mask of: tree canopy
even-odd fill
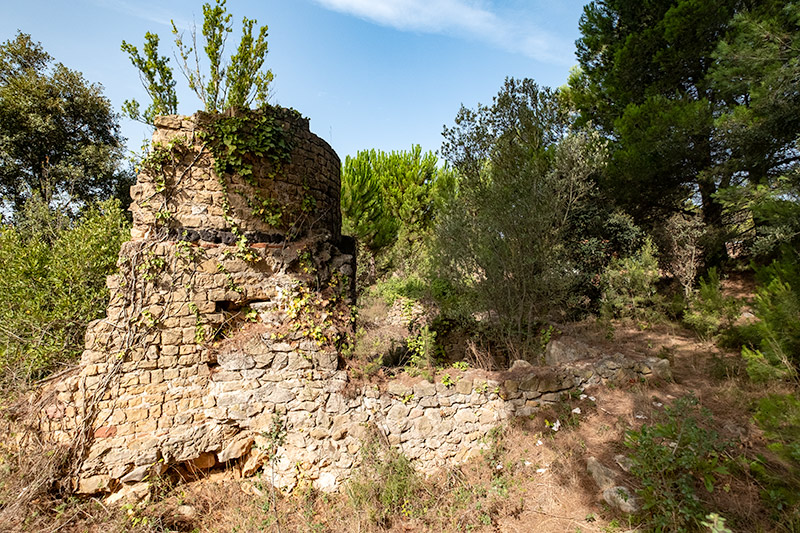
[[[123,159],[123,142],[115,113],[109,101],[103,94],[101,85],[87,82],[81,74],[58,63],[29,35],[19,32],[15,38],[0,44],[0,191],[4,206],[18,212],[28,198],[38,194],[47,204],[57,202],[63,205],[120,196],[130,182],[130,175],[119,170]]]
[[[263,67],[268,51],[268,26],[257,26],[257,20],[243,17],[239,44],[235,52],[226,61],[224,54],[227,37],[234,30],[231,23],[232,15],[227,11],[226,0],[216,0],[215,4],[207,3],[203,5],[203,24],[200,31],[203,42],[198,43],[196,26],[192,28],[190,35],[186,40],[173,21],[172,26],[180,71],[191,89],[203,103],[206,111],[216,112],[233,107],[259,106],[267,103],[273,75],[272,71]],[[123,41],[121,47],[129,56],[132,63],[139,71],[141,81],[150,99],[150,103],[144,111],[136,100],[126,101],[122,111],[131,118],[151,124],[156,115],[176,113],[178,104],[173,73],[168,57],[158,55],[159,35],[147,32],[141,54],[136,46]],[[201,58],[200,47],[206,56]]]
[[[640,222],[663,220],[671,213],[682,210],[687,199],[698,198],[705,224],[716,228],[722,224],[722,209],[714,194],[729,185],[728,177],[719,174],[718,167],[727,155],[719,147],[713,121],[720,105],[718,91],[708,77],[716,44],[725,33],[740,1],[700,2],[693,0],[653,0],[645,2],[628,0],[597,0],[586,6],[580,22],[581,37],[576,44],[581,70],[572,76],[571,87],[583,123],[591,123],[613,141],[613,156],[603,181],[611,196]],[[725,249],[718,246],[710,255],[721,256]]]

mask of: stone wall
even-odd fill
[[[302,209],[308,225],[270,226],[253,216],[244,196],[234,201],[231,190],[252,185],[234,176],[219,176],[198,129],[209,117],[161,117],[154,140],[168,143],[178,134],[186,139],[162,161],[163,176],[144,171],[132,191],[135,199],[133,237],[119,252],[119,274],[108,278],[111,297],[106,317],[89,325],[79,372],[51,386],[54,394],[42,414],[41,429],[53,439],[71,446],[76,454],[75,483],[79,493],[95,493],[143,484],[169,467],[197,471],[223,464],[238,468],[244,476],[266,469],[281,487],[292,488],[302,477],[323,490],[332,490],[349,476],[367,431],[378,430],[425,471],[466,460],[480,449],[483,435],[508,417],[531,414],[539,405],[557,401],[562,393],[606,380],[629,381],[669,373],[665,360],[650,359],[635,362],[619,356],[603,357],[596,354],[584,362],[575,350],[559,368],[535,367],[520,361],[505,373],[450,371],[449,379],[435,383],[406,377],[378,385],[351,384],[339,354],[350,333],[355,261],[353,242],[339,237],[338,160],[327,145],[294,122],[285,123],[293,130],[291,162],[280,166],[285,176],[254,166],[267,191],[281,190],[286,214],[306,203],[311,175],[317,176],[312,210]],[[278,426],[286,430],[286,438],[270,461],[268,434]],[[226,194],[235,214],[222,204]]]
[[[136,184],[131,189],[134,238],[154,237],[160,227],[172,237],[195,241],[202,240],[232,244],[236,239],[234,225],[254,242],[277,241],[289,231],[300,234],[316,230],[326,230],[335,241],[339,238],[341,223],[340,198],[340,159],[327,143],[309,131],[308,119],[291,110],[280,108],[266,108],[241,116],[272,119],[283,132],[280,142],[285,142],[289,150],[289,160],[276,163],[254,156],[245,156],[245,163],[253,164],[253,174],[247,179],[236,173],[225,175],[223,181],[213,170],[214,160],[211,147],[204,135],[210,128],[209,124],[221,116],[199,112],[190,117],[164,116],[156,118],[152,153],[159,155],[159,165],[143,165]],[[280,218],[279,223],[271,224],[263,219]],[[258,210],[273,217],[255,215]]]

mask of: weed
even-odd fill
[[[421,482],[407,458],[388,444],[376,428],[373,428],[361,451],[361,464],[353,477],[346,486],[346,492],[352,504],[357,510],[366,512],[369,521],[383,527],[389,527],[393,515],[412,516],[416,513],[416,507],[418,500],[415,496],[421,486]]]
[[[699,408],[697,400],[691,396],[677,399],[673,406],[664,408],[664,421],[654,425],[643,425],[640,430],[627,431],[625,444],[632,449],[631,459],[633,463],[632,473],[638,478],[642,488],[638,492],[643,501],[643,521],[657,531],[685,531],[696,526],[708,514],[697,494],[697,486],[702,484],[709,493],[713,491],[718,477],[728,473],[722,453],[727,444],[720,444],[718,435],[704,426],[710,419],[710,413]]]
[[[734,320],[738,317],[741,305],[736,299],[724,296],[721,291],[720,280],[716,268],[711,267],[708,272],[707,277],[701,278],[697,292],[690,298],[688,310],[684,313],[684,322],[702,338],[709,338],[723,330],[730,328]]]
[[[420,329],[418,334],[408,338],[406,342],[410,357],[409,364],[413,367],[419,370],[425,368],[429,369],[434,366],[436,346],[436,334],[433,330],[432,332],[426,324]]]
[[[465,371],[469,369],[469,363],[465,361],[457,361],[452,364],[452,367],[456,369],[461,371]]]
[[[711,513],[706,516],[706,520],[702,521],[701,524],[706,527],[708,527],[711,533],[732,533],[732,531],[726,527],[725,520],[724,518],[716,513]]]
[[[800,401],[792,394],[787,395],[770,395],[761,399],[758,403],[754,418],[759,427],[763,430],[768,449],[777,455],[777,460],[760,455],[750,461],[746,461],[746,469],[757,478],[762,487],[761,498],[771,510],[775,520],[786,525],[788,531],[800,530],[800,471]]]

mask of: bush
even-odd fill
[[[759,284],[754,303],[754,314],[759,320],[748,327],[750,336],[758,339],[758,343],[742,348],[742,354],[747,364],[747,371],[753,381],[762,381],[779,378],[796,377],[800,358],[800,267],[793,258],[794,254],[787,252],[782,259],[775,261],[768,266],[757,269],[756,273]]]
[[[717,434],[706,428],[711,416],[707,411],[700,409],[696,399],[691,396],[677,399],[673,406],[664,408],[664,421],[654,425],[643,425],[640,430],[628,431],[625,445],[632,449],[633,472],[642,486],[637,492],[643,501],[643,520],[655,531],[685,531],[696,528],[708,513],[697,493],[697,488],[702,484],[708,493],[713,492],[718,476],[728,473],[722,454],[727,445],[721,443]]]
[[[573,216],[566,236],[568,240],[567,246],[580,278],[568,302],[569,311],[579,313],[598,309],[602,295],[602,273],[613,259],[625,258],[637,253],[644,243],[646,235],[643,230],[636,225],[631,217],[619,211],[614,211],[609,208],[610,202],[595,193],[588,198],[586,203],[578,208]]]
[[[724,329],[730,328],[740,313],[741,305],[736,299],[724,296],[721,291],[719,275],[715,267],[710,267],[706,277],[700,279],[698,290],[689,299],[688,308],[684,315],[684,322],[703,338],[709,338]]]
[[[106,276],[114,272],[121,243],[128,238],[128,225],[118,200],[111,200],[87,209],[74,223],[65,214],[51,211],[40,201],[32,200],[17,217],[16,224],[0,226],[0,263],[2,270],[0,277],[0,385],[5,386],[27,383],[45,376],[64,364],[73,362],[83,350],[83,337],[87,323],[104,315],[109,292],[105,286]]]
[[[640,319],[644,317],[661,303],[657,293],[656,284],[660,278],[658,268],[656,247],[648,237],[638,252],[626,257],[612,260],[601,276],[601,283],[603,290],[601,301],[601,312],[606,316],[635,318]]]
[[[461,109],[452,128],[446,128],[443,152],[459,173],[456,194],[444,209],[436,229],[435,254],[442,276],[468,301],[474,303],[473,312],[486,315],[501,329],[503,336],[523,348],[535,341],[540,321],[559,308],[578,279],[565,239],[572,213],[585,199],[592,187],[591,178],[604,163],[606,145],[592,132],[568,132],[568,117],[555,91],[538,87],[533,81],[508,79],[491,106],[478,105],[477,110]]]

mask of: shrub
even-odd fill
[[[568,243],[568,249],[580,279],[567,302],[570,312],[579,313],[598,309],[602,295],[602,273],[613,259],[627,257],[638,252],[644,243],[646,235],[642,229],[637,226],[629,215],[609,208],[610,203],[595,191],[588,199],[586,203],[576,209],[566,236]]]
[[[435,253],[442,277],[474,305],[473,312],[487,315],[501,330],[504,337],[523,347],[535,341],[540,321],[559,308],[578,279],[565,241],[572,213],[585,199],[592,187],[591,178],[603,164],[606,152],[604,143],[592,132],[568,132],[568,116],[555,91],[540,88],[531,80],[508,79],[491,106],[479,105],[476,110],[461,108],[452,128],[446,128],[443,152],[459,173],[456,194],[444,209],[436,228]]]
[[[800,527],[800,400],[793,394],[773,394],[760,399],[756,407],[754,419],[762,431],[768,447],[777,457],[768,459],[761,454],[748,464],[749,469],[758,480],[762,488],[761,497],[772,510],[775,520],[786,526],[785,531],[797,531]]]
[[[707,338],[721,331],[730,327],[739,314],[742,305],[733,297],[726,297],[722,294],[719,275],[715,267],[711,267],[708,271],[707,276],[700,280],[698,290],[690,297],[688,309],[684,315],[684,322],[703,338]]]
[[[708,514],[696,490],[702,484],[708,492],[713,492],[717,477],[728,473],[722,454],[727,445],[720,443],[718,434],[706,428],[711,416],[707,411],[699,408],[697,400],[691,396],[677,399],[672,407],[664,407],[664,420],[654,425],[643,425],[640,429],[627,432],[625,445],[632,449],[633,473],[642,485],[638,492],[643,501],[643,519],[654,531],[685,531],[695,528]]]
[[[660,303],[656,289],[656,284],[659,279],[658,263],[656,256],[657,250],[652,241],[648,237],[638,252],[626,257],[612,260],[601,276],[601,282],[603,289],[601,304],[602,313],[607,316],[641,318]]]
[[[670,217],[661,228],[659,241],[662,252],[662,264],[680,284],[685,298],[690,299],[700,265],[703,265],[702,242],[706,229],[699,215],[690,215],[678,213]]]
[[[353,506],[360,512],[365,512],[372,523],[386,527],[390,525],[392,516],[402,514],[408,517],[414,512],[412,508],[416,494],[422,488],[422,483],[408,459],[396,449],[391,447],[378,432],[378,428],[373,428],[361,451],[361,463],[346,487],[347,494]]]
[[[759,320],[749,327],[750,336],[758,339],[758,343],[742,348],[742,354],[747,364],[747,372],[753,380],[758,381],[797,376],[797,368],[800,363],[800,266],[792,258],[794,254],[786,253],[782,259],[775,261],[768,266],[757,269],[756,273],[759,284],[754,303],[754,314]]]
[[[105,286],[106,276],[114,272],[120,245],[128,237],[128,225],[118,200],[110,200],[89,209],[73,223],[65,214],[51,211],[40,201],[32,200],[16,220],[16,225],[0,226],[0,263],[2,270],[0,277],[0,381],[4,387],[14,383],[23,384],[42,377],[78,357],[83,348],[83,334],[88,323],[104,314],[107,305],[108,291]]]

